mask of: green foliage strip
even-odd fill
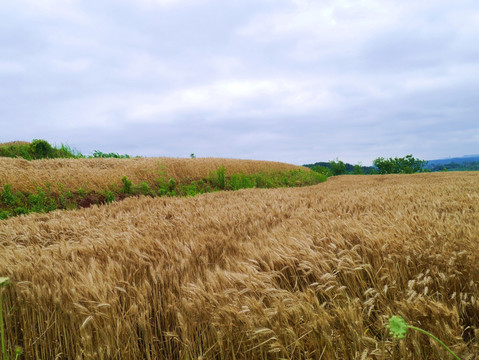
[[[91,156],[86,156],[75,150],[65,144],[60,145],[59,147],[53,146],[45,140],[39,139],[35,139],[29,144],[15,144],[4,146],[0,146],[0,157],[9,157],[14,158],[19,157],[28,160],[50,159],[57,158],[70,158],[74,159],[83,158],[109,158],[128,159],[131,157],[126,154],[122,155],[117,153],[104,153],[96,149]]]
[[[44,188],[40,187],[33,193],[27,193],[18,191],[14,192],[10,184],[6,184],[0,192],[0,219],[5,219],[9,217],[34,212],[40,213],[52,211],[58,209],[73,209],[98,204],[110,203],[128,196],[193,196],[214,191],[225,190],[235,190],[253,188],[272,188],[304,186],[317,184],[326,180],[328,176],[312,171],[308,171],[301,169],[296,170],[249,174],[236,174],[228,175],[225,167],[223,166],[212,172],[207,177],[196,181],[186,179],[179,181],[172,178],[167,178],[164,169],[158,172],[158,176],[153,185],[145,182],[136,185],[125,175],[121,180],[122,186],[112,185],[108,188],[98,192],[89,191],[82,188],[75,190],[65,190],[61,184],[57,184],[57,192],[52,191],[51,185],[47,183]]]
[[[424,168],[427,163],[427,161],[422,160],[415,158],[411,155],[408,155],[402,158],[392,158],[386,159],[382,157],[376,158],[373,162],[374,166],[377,167],[378,174],[409,174],[421,172],[425,172]]]
[[[360,164],[355,165],[347,164],[337,159],[328,163],[318,163],[311,165],[304,165],[315,171],[328,177],[347,174],[361,175],[368,174],[372,175],[377,174],[409,174],[423,172],[427,172],[431,171],[425,168],[427,161],[417,159],[410,155],[406,155],[405,157],[399,158],[392,158],[386,159],[382,157],[377,158],[373,161],[374,167],[365,167]]]

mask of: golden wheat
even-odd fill
[[[13,141],[4,143],[0,143],[0,147],[4,147],[20,145],[28,145],[31,143],[29,142],[24,141],[20,141],[16,140],[18,141]]]
[[[75,211],[21,216],[0,222],[0,274],[11,278],[14,285],[8,288],[6,302],[6,330],[8,345],[20,344],[25,347],[26,358],[59,359],[436,359],[448,357],[442,349],[418,334],[411,334],[401,345],[390,338],[385,327],[389,315],[400,314],[411,323],[431,331],[447,343],[465,360],[479,357],[477,340],[479,323],[479,175],[475,173],[335,177],[320,185],[304,188],[264,190],[255,189],[207,194],[191,198],[131,198],[119,203]]]
[[[249,160],[209,158],[186,159],[182,158],[144,158],[122,159],[48,159],[29,161],[18,158],[0,158],[0,185],[1,189],[6,184],[11,184],[13,190],[27,191],[32,192],[39,186],[44,187],[48,182],[55,191],[59,185],[68,190],[76,190],[80,188],[87,190],[99,191],[111,186],[121,186],[121,177],[126,176],[135,183],[146,182],[152,187],[160,177],[168,179],[173,178],[177,180],[197,180],[207,177],[211,171],[215,171],[221,166],[225,166],[227,173],[232,174],[240,173],[249,174],[264,172],[289,170],[301,168],[306,169],[302,167],[278,162]]]

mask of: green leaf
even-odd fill
[[[2,287],[8,285],[10,283],[10,279],[7,277],[0,277],[0,287]]]
[[[394,338],[403,339],[406,335],[408,330],[408,326],[406,322],[402,317],[398,316],[392,316],[389,320],[389,325],[386,327],[390,329],[390,333]]]

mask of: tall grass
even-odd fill
[[[59,146],[53,146],[44,140],[38,139],[34,139],[31,143],[22,141],[17,141],[0,144],[0,157],[21,158],[28,160],[34,160],[48,158],[50,159],[55,158],[80,158],[84,156],[79,153],[66,144],[62,144]]]
[[[479,353],[477,341],[479,322],[479,176],[473,173],[333,177],[321,185],[302,188],[272,189],[249,189],[232,192],[219,192],[191,198],[129,198],[122,202],[70,212],[58,212],[13,218],[0,223],[0,274],[11,279],[13,285],[4,291],[6,347],[23,346],[26,358],[63,359],[417,359],[445,359],[448,355],[443,349],[420,334],[412,333],[400,343],[389,336],[386,324],[391,315],[402,315],[412,325],[434,333],[463,359],[475,359]]]

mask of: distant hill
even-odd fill
[[[461,157],[449,158],[432,160],[428,160],[428,164],[427,164],[426,168],[430,168],[435,165],[442,165],[452,163],[461,164],[475,162],[479,162],[479,154],[474,154],[476,155],[466,155]]]
[[[425,168],[431,171],[440,171],[445,169],[449,171],[479,171],[479,154],[473,155],[466,155],[461,157],[449,158],[443,159],[429,160]]]

